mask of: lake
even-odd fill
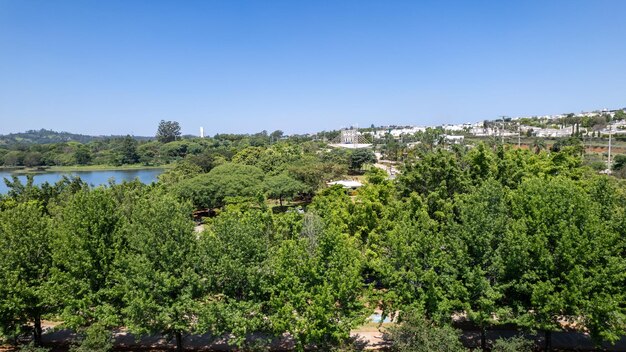
[[[131,181],[138,177],[140,182],[147,184],[154,182],[164,169],[152,169],[115,170],[78,171],[66,172],[48,172],[34,173],[34,184],[39,185],[46,182],[53,184],[60,180],[63,175],[72,176],[78,176],[89,185],[96,186],[107,184],[111,178],[117,183],[125,181]],[[10,179],[13,174],[11,171],[0,171],[0,194],[6,194],[8,190],[4,182],[4,178]],[[20,180],[24,183],[26,182],[26,174],[16,174]]]

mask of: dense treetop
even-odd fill
[[[460,348],[448,327],[454,317],[466,319],[482,330],[508,323],[522,331],[552,332],[568,329],[588,332],[597,342],[618,340],[626,331],[626,196],[626,184],[616,177],[603,175],[586,166],[576,145],[563,145],[557,150],[527,150],[498,145],[478,144],[472,147],[423,144],[404,156],[397,178],[390,179],[385,171],[372,167],[370,155],[326,147],[322,142],[282,140],[270,144],[267,136],[224,136],[200,140],[177,140],[161,145],[178,161],[151,186],[134,182],[91,189],[76,179],[65,179],[55,185],[36,186],[9,181],[10,192],[0,197],[0,331],[8,340],[29,330],[27,322],[34,323],[36,342],[40,336],[37,322],[44,318],[63,321],[63,325],[89,334],[122,326],[137,334],[163,333],[175,337],[181,349],[187,333],[231,334],[233,343],[250,348],[248,336],[252,331],[267,336],[292,336],[298,351],[314,345],[326,350],[346,343],[351,329],[363,323],[376,307],[406,323],[393,334],[399,351],[405,342],[439,337],[450,350]],[[350,173],[359,175],[365,186],[354,191],[324,185],[327,180]],[[195,209],[204,213],[204,231],[194,233],[192,217]]]

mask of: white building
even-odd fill
[[[572,135],[572,129],[571,127],[567,127],[565,128],[561,128],[557,129],[547,128],[543,129],[543,128],[534,129],[533,132],[537,137],[554,137],[552,138],[561,137],[568,137]]]
[[[413,135],[418,132],[425,132],[427,127],[413,126],[409,127],[397,128],[390,129],[392,128],[386,129],[378,130],[374,132],[374,137],[379,139],[384,138],[388,133],[395,138],[398,138],[404,135]]]
[[[363,186],[363,184],[357,181],[351,180],[340,180],[336,181],[329,182],[326,184],[330,186],[337,185],[341,185],[343,188],[348,189],[355,189]]]

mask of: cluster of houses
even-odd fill
[[[507,124],[496,121],[489,123],[481,122],[457,124],[445,124],[437,126],[433,126],[433,128],[441,128],[445,133],[446,142],[452,144],[462,142],[464,137],[469,135],[479,137],[487,137],[491,136],[504,137],[514,137],[521,133],[526,134],[530,133],[532,136],[552,138],[568,137],[573,134],[572,126],[557,128],[552,127],[544,128],[533,126],[526,126],[519,122],[528,117],[507,118]],[[412,136],[419,132],[425,132],[428,127],[424,126],[390,126],[386,127],[381,127],[369,133],[376,139],[381,139],[390,136],[396,139],[400,139],[404,136]],[[603,129],[598,133],[606,134],[610,133],[617,134],[626,134],[626,121],[615,121]],[[583,112],[572,115],[575,117],[592,117],[600,115],[607,115],[613,117],[615,113],[621,110],[626,112],[626,109],[612,110],[604,109],[591,112]],[[569,115],[564,114],[555,115],[533,116],[532,118],[549,123],[553,120],[556,124],[561,119]],[[588,133],[587,129],[578,126],[577,132]],[[361,135],[361,133],[354,130],[348,130],[356,134]]]
[[[466,135],[481,137],[489,136],[506,137],[518,136],[522,134],[532,134],[533,136],[550,138],[569,137],[575,132],[587,133],[588,129],[570,126],[557,128],[543,128],[520,124],[522,118],[507,119],[507,123],[500,123],[496,122],[488,123],[483,122],[459,124],[447,124],[436,127],[446,132],[443,136],[447,144],[459,144],[463,142]],[[428,127],[418,126],[406,126],[400,127],[395,126],[391,127],[384,127],[376,129],[372,132],[367,132],[375,139],[382,139],[391,136],[396,139],[400,139],[404,136],[412,136],[419,132],[426,132]],[[333,146],[351,148],[366,148],[371,146],[365,139],[363,133],[357,129],[346,129],[341,131]],[[602,129],[597,131],[602,134],[626,134],[626,119],[612,122]],[[354,190],[362,186],[361,182],[354,180],[340,180],[328,182],[328,186],[339,185],[348,190]],[[382,164],[380,153],[376,153],[376,158],[380,161],[374,165],[386,170],[392,179],[397,172],[391,164]],[[603,110],[604,111],[578,114],[574,117],[593,117],[603,113],[613,117],[617,110]],[[541,121],[549,122],[554,121],[556,126],[558,121],[568,115],[550,115],[535,117]],[[420,142],[413,142],[408,145],[417,144]]]
[[[428,127],[422,126],[408,126],[404,127],[383,127],[377,130],[372,133],[373,137],[378,139],[385,138],[388,134],[395,138],[399,138],[403,136],[407,136],[412,135],[419,132],[425,132]],[[436,127],[441,127],[444,131],[449,132],[466,132],[472,129],[475,124],[466,123],[464,124],[446,124]],[[480,125],[482,126],[482,122]]]

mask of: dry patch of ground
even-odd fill
[[[383,348],[388,346],[386,342],[383,338],[383,334],[386,328],[395,325],[392,323],[385,323],[381,324],[371,322],[351,331],[351,337],[357,341],[358,343],[362,345],[364,349],[370,350],[374,350]]]

